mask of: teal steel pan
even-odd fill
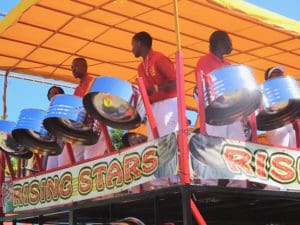
[[[22,158],[27,159],[31,158],[33,154],[28,148],[21,144],[17,143],[15,139],[13,138],[11,134],[16,125],[16,123],[12,121],[2,120],[0,120],[0,149],[10,155],[14,157]]]
[[[45,128],[51,132],[55,136],[62,139],[64,141],[71,143],[75,143],[85,145],[92,145],[97,143],[99,137],[98,132],[95,126],[96,121],[90,118],[87,114],[85,109],[83,105],[82,98],[77,96],[69,95],[65,94],[61,94],[53,97],[50,104],[47,114],[43,122]]]
[[[56,142],[56,138],[51,134],[47,131],[43,125],[43,120],[46,115],[46,111],[39,109],[27,108],[29,109],[23,109],[20,113],[18,120],[15,127],[12,132],[12,135],[17,142],[25,146],[29,147],[31,151],[42,154],[47,155],[56,155],[62,153],[62,147]]]

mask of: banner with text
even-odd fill
[[[178,173],[178,151],[176,133],[127,149],[120,151],[105,157],[90,161],[67,168],[35,176],[4,183],[2,188],[4,208],[4,212],[17,212],[48,207],[58,206],[74,202],[95,198],[122,191],[134,186],[159,178],[173,175]],[[189,137],[189,142],[191,178],[203,180],[217,179],[249,180],[285,189],[300,190],[300,152],[295,150],[221,138],[191,133]]]
[[[189,138],[189,147],[191,158],[191,166],[193,170],[193,176],[201,180],[218,179],[248,180],[274,186],[280,188],[285,189],[300,190],[300,152],[294,149],[283,148],[233,140],[210,136],[205,136],[198,134],[191,134]]]
[[[98,197],[122,191],[139,184],[161,177],[170,176],[176,173],[177,167],[177,142],[176,133],[168,135],[150,142],[145,143],[136,147],[119,151],[112,155],[80,164],[60,170],[32,177],[4,183],[2,188],[3,192],[3,204],[5,212],[15,212],[62,205]]]

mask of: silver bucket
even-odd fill
[[[262,105],[258,111],[257,120],[257,129],[265,131],[275,129],[283,126],[291,122],[296,119],[299,115],[300,109],[300,90],[298,85],[297,80],[292,77],[286,76],[271,79],[264,82],[260,87],[263,94],[263,98]]]
[[[98,132],[94,127],[95,122],[92,118],[88,119],[87,114],[82,102],[82,98],[73,95],[61,94],[62,95],[57,95],[52,98],[47,114],[43,122],[45,128],[58,138],[60,138],[64,141],[71,143],[74,143],[86,145],[92,145],[97,143],[99,137]]]
[[[225,125],[230,124],[238,120],[242,119],[242,117],[249,115],[257,109],[261,103],[262,98],[262,94],[257,84],[250,68],[244,65],[232,65],[228,66],[225,66],[219,69],[213,71],[207,75],[210,80],[206,86],[204,93],[206,119],[206,123],[213,125]],[[197,95],[197,89],[193,92],[198,104]]]
[[[130,104],[132,102],[132,98],[135,94],[135,87],[130,83],[126,81],[116,78],[103,76],[95,79],[94,82],[89,91],[89,93],[84,96],[83,101],[84,106],[89,114],[90,114],[95,118],[107,125],[114,128],[122,129],[126,130],[133,129],[139,126],[141,122],[141,118],[134,106]]]
[[[0,120],[0,150],[1,150],[14,157],[22,158],[27,159],[31,158],[33,154],[28,148],[16,142],[16,141],[12,136],[11,134],[13,129],[15,128],[16,124],[15,122],[4,120]]]
[[[23,109],[20,114],[16,125],[12,132],[12,135],[17,142],[26,146],[30,148],[30,150],[36,153],[40,153],[46,155],[56,155],[62,153],[62,147],[57,143],[55,138],[45,129],[42,123],[46,115],[46,111],[39,109]]]

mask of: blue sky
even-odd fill
[[[7,89],[7,112],[8,116],[6,120],[17,121],[19,114],[22,109],[29,108],[36,108],[48,110],[49,104],[46,96],[48,90],[52,83],[53,84],[58,84],[58,81],[50,80],[45,81],[51,84],[44,84],[37,82],[29,81],[21,79],[10,78]],[[248,2],[267,9],[296,20],[300,20],[300,15],[299,0],[246,0]],[[20,0],[0,0],[0,20],[2,14],[7,14]],[[3,82],[3,76],[0,76],[0,84],[1,96],[2,98]],[[65,92],[69,94],[73,93],[73,88],[64,88]],[[3,107],[2,101],[0,99],[0,116],[2,116],[3,111],[2,107]],[[0,75],[4,73],[3,71],[0,71]],[[71,85],[74,87],[74,84]]]
[[[46,96],[49,88],[53,85],[60,85],[61,83],[57,81],[53,80],[46,80],[40,79],[47,84],[21,79],[9,78],[7,88],[7,120],[17,122],[21,110],[28,108],[35,108],[47,110],[49,106],[49,102]],[[14,6],[20,2],[19,0],[0,0],[0,15],[8,13]],[[3,76],[0,76],[0,97],[1,95],[0,104],[0,117],[3,113],[2,93],[3,87]],[[63,88],[67,94],[72,94],[74,89],[64,87]],[[62,83],[62,84],[73,87],[76,85],[74,84]],[[37,77],[29,76],[25,76],[30,79],[37,79]],[[0,74],[3,75],[4,71],[0,71]]]
[[[299,0],[248,0],[245,2],[248,2],[263,8],[265,8],[272,11],[293,19],[300,21],[300,13]]]

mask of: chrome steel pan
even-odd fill
[[[212,71],[208,76],[208,81],[204,92],[205,105],[206,123],[213,125],[224,125],[233,123],[235,121],[239,120],[243,117],[249,115],[257,109],[261,103],[262,98],[262,94],[253,76],[251,69],[244,65],[231,65],[229,66],[225,66],[219,69]]]
[[[67,142],[71,143],[75,143],[85,145],[92,145],[97,143],[99,137],[98,132],[93,126],[96,121],[88,117],[85,109],[82,102],[82,98],[73,95],[61,94],[53,97],[51,101],[50,106],[43,122],[45,128],[55,136]]]
[[[27,159],[31,158],[33,154],[27,147],[16,142],[16,140],[11,136],[12,131],[16,125],[16,123],[11,121],[4,120],[0,120],[0,150],[1,150],[14,157],[22,158]]]
[[[141,122],[141,118],[139,114],[134,106],[130,104],[132,101],[132,96],[135,94],[133,85],[126,81],[116,78],[103,76],[103,77],[96,78],[93,84],[90,89],[89,93],[84,96],[83,101],[84,106],[89,114],[90,114],[95,118],[107,125],[114,128],[117,128],[126,130],[133,129],[139,126]]]
[[[288,76],[284,76],[271,79],[264,82],[260,87],[263,94],[263,98],[262,105],[258,111],[257,120],[257,129],[265,131],[275,129],[283,126],[291,122],[296,119],[299,115],[300,109],[300,92],[297,80],[292,77]]]
[[[26,146],[30,148],[30,150],[36,153],[40,153],[46,155],[56,155],[62,153],[62,147],[56,142],[56,138],[49,133],[44,127],[42,123],[46,115],[46,111],[39,109],[23,109],[20,114],[17,122],[15,127],[12,132],[12,135],[17,142]]]

